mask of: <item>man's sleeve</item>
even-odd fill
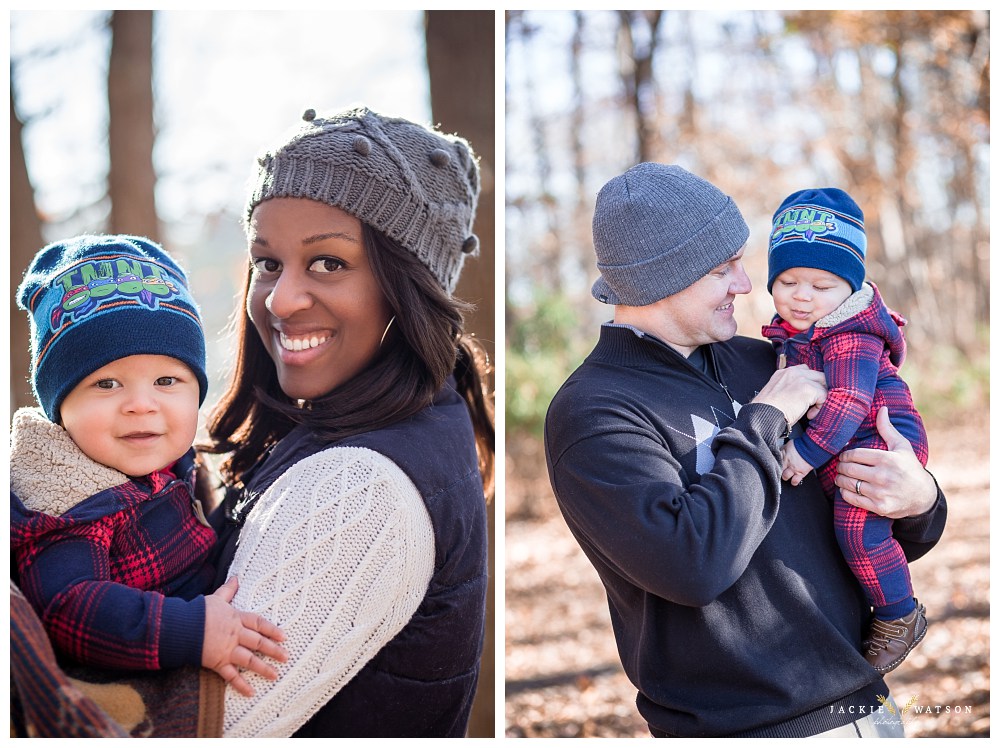
[[[935,503],[926,513],[916,516],[898,519],[893,522],[893,536],[901,546],[908,561],[913,561],[923,556],[935,546],[940,539],[946,523],[947,515],[947,504],[945,496],[935,480],[938,493]]]
[[[743,573],[755,551],[770,529],[778,512],[781,483],[777,441],[786,424],[780,411],[766,404],[744,405],[733,425],[718,432],[712,444],[715,461],[710,471],[700,476],[688,475],[654,432],[627,423],[619,430],[579,439],[551,456],[550,475],[557,499],[569,526],[583,547],[633,584],[669,601],[691,606],[705,606],[732,585]]]

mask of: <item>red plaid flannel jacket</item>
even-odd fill
[[[59,516],[26,509],[18,498],[11,494],[11,548],[17,562],[21,589],[40,617],[56,649],[81,662],[104,667],[146,670],[200,663],[204,624],[204,594],[215,573],[205,562],[217,536],[211,528],[200,523],[192,510],[194,466],[189,454],[177,464],[182,480],[162,471],[98,492]],[[52,476],[52,491],[59,491],[59,476]]]
[[[907,323],[901,316],[886,307],[875,285],[868,282],[861,290],[848,298],[840,308],[802,333],[793,336],[777,314],[770,324],[763,326],[762,334],[772,342],[778,354],[786,354],[788,365],[806,364],[810,369],[825,372],[828,388],[827,399],[819,414],[809,422],[804,434],[796,440],[796,450],[811,466],[820,467],[846,448],[862,447],[885,448],[876,428],[876,416],[880,407],[887,406],[894,426],[911,442],[918,457],[925,465],[927,457],[927,440],[922,421],[914,406],[909,389],[897,372],[905,357],[905,342],[901,328]],[[840,317],[844,318],[829,326],[821,326]],[[861,305],[871,295],[870,304]]]

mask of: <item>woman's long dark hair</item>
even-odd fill
[[[335,440],[382,428],[413,415],[429,405],[449,375],[454,374],[458,391],[466,401],[473,423],[480,469],[487,498],[493,493],[495,440],[493,400],[487,384],[489,361],[478,341],[463,332],[463,314],[471,306],[446,295],[432,274],[415,256],[392,239],[362,222],[362,235],[369,263],[378,285],[396,317],[377,355],[362,372],[312,403],[311,409],[300,409],[289,403],[278,382],[275,366],[245,311],[251,276],[249,270],[242,295],[243,308],[237,311],[238,352],[233,373],[226,390],[209,414],[208,431],[211,441],[203,450],[215,454],[230,453],[219,468],[228,482],[238,484],[267,448],[282,438],[299,422]]]

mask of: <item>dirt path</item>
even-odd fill
[[[619,663],[602,585],[561,520],[544,480],[513,481],[508,470],[505,584],[506,606],[506,736],[511,737],[650,737],[634,705],[635,689],[626,679]],[[988,413],[983,412],[952,426],[930,431],[931,468],[949,499],[949,521],[943,538],[931,554],[910,566],[917,596],[926,605],[931,625],[925,640],[887,680],[900,707],[910,705],[903,717],[908,736],[989,736],[989,464]]]

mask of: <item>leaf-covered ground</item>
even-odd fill
[[[506,736],[511,737],[650,737],[634,705],[635,690],[621,671],[602,586],[558,514],[538,464],[537,448],[521,452],[508,446],[505,589],[506,601]],[[950,427],[931,429],[931,468],[949,499],[949,520],[943,539],[929,555],[911,565],[916,595],[926,606],[931,624],[925,639],[887,680],[900,708],[909,706],[902,718],[909,737],[989,736],[989,470],[988,415],[985,411]]]

